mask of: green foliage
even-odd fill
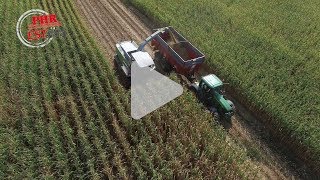
[[[319,69],[320,63],[320,50],[319,37],[320,24],[319,1],[314,0],[304,1],[282,1],[278,0],[264,1],[258,1],[204,0],[198,1],[176,0],[172,1],[168,0],[132,0],[131,3],[162,24],[173,26],[181,32],[206,54],[207,59],[206,63],[218,74],[226,78],[236,90],[238,94],[245,97],[249,105],[254,104],[257,108],[266,111],[270,117],[274,117],[274,123],[278,132],[286,132],[286,140],[294,139],[313,152],[315,162],[320,160],[320,133],[319,129],[320,119],[320,73]]]

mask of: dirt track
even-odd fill
[[[77,0],[77,5],[88,26],[105,52],[108,59],[110,59],[110,64],[113,65],[113,57],[115,53],[115,43],[125,40],[133,40],[139,43],[141,42],[152,33],[152,29],[156,27],[149,19],[142,15],[132,7],[128,7],[118,0]],[[251,149],[253,155],[252,162],[253,163],[260,167],[261,171],[260,175],[266,179],[289,179],[293,178],[297,179],[301,174],[302,169],[295,164],[288,161],[286,156],[282,152],[279,153],[276,146],[268,140],[268,132],[265,132],[265,127],[240,104],[236,102],[235,104],[238,108],[238,112],[232,120],[232,125],[224,124],[230,136],[229,137],[248,149]],[[147,51],[151,52],[150,47],[147,47]]]

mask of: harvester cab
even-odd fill
[[[234,104],[229,100],[224,98],[222,90],[223,88],[223,83],[217,76],[213,74],[208,74],[210,75],[203,76],[200,81],[192,84],[192,88],[196,91],[198,97],[201,102],[208,107],[208,109],[217,117],[215,118],[219,118],[220,115],[224,115],[224,118],[229,119],[230,119],[234,112],[235,108],[234,109]]]
[[[163,28],[159,29],[154,33],[144,40],[139,46],[133,41],[127,41],[121,42],[116,44],[116,54],[115,58],[116,62],[121,69],[125,73],[126,77],[131,77],[131,65],[133,61],[136,61],[139,67],[143,68],[148,66],[153,69],[156,67],[152,58],[148,53],[144,51],[144,47],[157,36],[162,33],[168,28],[166,27],[167,28]]]
[[[133,61],[136,61],[139,67],[143,68],[148,66],[152,68],[154,68],[154,63],[152,57],[146,52],[142,51],[138,51],[138,45],[133,41],[125,41],[117,44],[116,45],[116,54],[115,58],[116,62],[121,69],[127,77],[131,77],[131,65]]]

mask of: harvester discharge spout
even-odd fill
[[[157,36],[162,33],[163,33],[170,28],[166,27],[163,27],[165,28],[161,28],[159,29],[143,41],[139,46],[137,50],[138,51],[142,51],[147,44],[151,41]]]

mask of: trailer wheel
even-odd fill
[[[168,74],[173,71],[173,67],[169,64],[165,57],[164,56],[161,60],[161,65],[164,72]]]

